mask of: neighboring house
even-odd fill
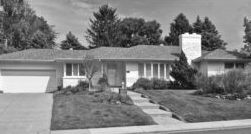
[[[231,53],[224,50],[216,50],[202,55],[201,46],[201,36],[196,34],[183,34],[180,38],[180,47],[176,46],[162,46],[140,45],[129,48],[107,47],[102,47],[90,50],[67,50],[45,49],[32,49],[6,54],[0,56],[0,90],[7,92],[50,92],[55,90],[60,86],[64,87],[71,86],[75,86],[79,80],[86,80],[85,72],[81,71],[81,63],[86,55],[92,55],[102,63],[100,72],[98,74],[94,79],[94,83],[105,74],[107,75],[109,84],[115,87],[121,87],[124,81],[129,88],[139,77],[154,78],[159,78],[167,80],[171,79],[170,75],[171,65],[175,60],[178,60],[178,55],[182,49],[188,58],[188,62],[204,74],[209,75],[215,74],[219,72],[224,72],[230,68],[245,68],[246,64],[249,61],[238,57]],[[223,52],[230,57],[224,58],[222,54]],[[218,55],[214,54],[216,53],[221,53]]]

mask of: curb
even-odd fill
[[[223,121],[206,122],[200,123],[189,123],[174,125],[159,125],[139,126],[117,127],[105,128],[100,128],[73,130],[66,130],[65,133],[64,132],[64,130],[55,131],[51,131],[51,134],[127,134],[144,133],[154,133],[163,132],[168,133],[193,132],[200,131],[221,130],[235,129],[246,128],[251,128],[251,119],[246,119],[248,120],[243,120]]]

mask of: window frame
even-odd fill
[[[160,62],[138,62],[138,78],[145,78],[150,79],[154,78],[163,79],[169,81],[170,79],[170,74],[167,75],[167,73],[170,73],[170,63]],[[140,67],[142,66],[143,67],[140,72]],[[141,73],[145,73],[141,75],[140,75]],[[157,70],[154,70],[155,69]]]
[[[235,63],[231,62],[225,62],[224,65],[224,69],[235,69]],[[226,64],[231,64],[231,68],[226,66],[228,65]]]
[[[83,64],[81,63],[65,63],[64,66],[64,74],[63,78],[86,78],[86,73],[83,74],[85,75],[81,75],[80,71],[81,73],[80,68],[80,64]],[[67,65],[70,65],[71,67],[71,75],[67,75]],[[74,75],[74,65],[77,65],[77,75]]]

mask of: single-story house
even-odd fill
[[[169,74],[171,69],[171,64],[176,60],[178,60],[178,54],[183,50],[187,57],[189,63],[205,75],[212,75],[224,72],[230,69],[239,68],[244,69],[248,62],[248,60],[242,58],[232,53],[225,50],[218,49],[214,51],[202,54],[201,45],[201,36],[196,34],[189,34],[187,33],[180,36],[180,46],[164,46],[140,45],[128,48],[110,47],[104,47],[88,50],[69,50],[47,49],[31,49],[0,55],[0,90],[11,93],[20,92],[51,92],[55,90],[59,87],[75,86],[81,80],[86,80],[85,73],[81,69],[81,63],[86,55],[92,55],[102,63],[100,71],[94,78],[94,83],[105,74],[107,75],[109,84],[115,87],[121,87],[123,81],[129,88],[139,77],[154,78],[158,78],[168,80],[172,79]]]

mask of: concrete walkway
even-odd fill
[[[146,114],[150,115],[155,122],[160,125],[169,125],[178,124],[182,124],[185,123],[181,121],[176,119],[172,118],[172,112],[163,110],[161,110],[159,105],[150,102],[149,99],[141,97],[141,94],[129,91],[128,90],[128,94],[133,101],[135,105],[136,105],[142,109]]]
[[[51,113],[52,111],[53,98],[51,94],[46,94],[40,93],[42,94],[0,94],[0,133],[3,134],[49,134],[50,132]]]

